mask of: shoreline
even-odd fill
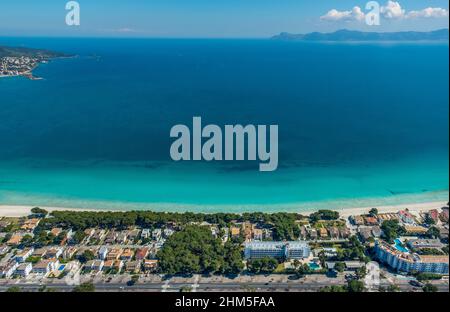
[[[331,210],[338,211],[341,217],[347,218],[352,215],[356,215],[367,214],[371,208],[377,208],[380,213],[394,213],[407,208],[412,213],[417,215],[432,209],[440,209],[443,207],[447,206],[448,201],[432,201],[434,202],[416,203],[392,205],[378,206],[369,206],[352,208],[334,209],[329,209]],[[23,217],[27,216],[31,213],[30,210],[36,206],[28,205],[0,205],[0,217]],[[47,207],[43,206],[37,206],[39,207],[50,212],[57,211],[71,211],[80,212],[84,211],[99,212],[120,212],[133,211],[131,210],[94,209],[82,208]],[[299,211],[298,213],[305,215],[309,215],[319,210],[320,209],[312,210]],[[136,211],[155,211],[148,209],[136,209]],[[183,214],[183,211],[179,212]],[[215,212],[211,212],[212,215]],[[266,213],[272,213],[271,211]],[[205,214],[209,214],[209,213],[202,213]]]

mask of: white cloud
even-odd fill
[[[433,8],[431,7],[420,10],[416,10],[407,12],[401,5],[400,2],[394,1],[389,0],[385,5],[380,7],[380,12],[381,16],[385,19],[392,20],[411,19],[418,18],[449,18],[449,10],[442,8]],[[365,14],[361,8],[356,6],[351,10],[345,11],[341,11],[334,9],[330,10],[324,15],[320,17],[321,20],[333,22],[347,21],[357,21],[361,22],[365,20]]]
[[[449,16],[449,11],[445,9],[441,8],[434,8],[430,7],[419,11],[410,11],[407,15],[408,18],[448,18]]]
[[[364,20],[365,16],[365,15],[361,8],[357,6],[356,6],[350,11],[339,11],[335,9],[330,10],[327,14],[321,17],[322,20],[331,21],[360,21]]]
[[[388,1],[385,6],[380,7],[380,12],[384,18],[389,19],[401,19],[405,17],[405,11],[401,6],[399,2],[392,1]]]
[[[124,27],[126,28],[121,28],[116,30],[116,32],[123,33],[133,33],[137,32],[137,31],[131,28],[128,28]]]

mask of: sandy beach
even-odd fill
[[[410,212],[417,215],[432,209],[439,209],[447,205],[447,201],[440,201],[438,202],[417,203],[396,205],[378,206],[376,207],[380,213],[389,213],[396,212],[403,209],[409,209]],[[0,217],[21,217],[29,215],[31,209],[36,206],[0,205]],[[346,218],[352,215],[359,215],[367,213],[373,206],[367,207],[341,209],[336,209],[340,214],[341,216]],[[51,211],[109,211],[106,209],[94,209],[74,208],[52,207],[39,207]],[[301,211],[301,214],[307,215],[313,213],[314,209],[310,211]],[[117,212],[121,210],[113,210]]]

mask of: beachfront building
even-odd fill
[[[400,210],[398,213],[399,217],[401,221],[407,224],[413,224],[415,223],[415,219],[413,215],[407,210]]]
[[[30,248],[28,248],[18,251],[15,257],[15,259],[18,263],[22,263],[26,261],[26,259],[30,257],[33,253],[34,252],[34,248],[32,247]]]
[[[3,278],[8,278],[12,276],[19,265],[19,263],[15,261],[11,261],[9,262],[1,264],[0,262],[0,277]]]
[[[32,270],[34,273],[47,275],[49,273],[56,270],[57,269],[59,265],[59,261],[56,259],[51,259],[47,260],[42,260],[35,265]]]
[[[102,246],[102,248],[101,246],[98,252],[98,255],[99,259],[104,260],[106,259],[109,251],[107,247],[106,246]]]
[[[17,268],[15,272],[15,274],[22,277],[26,277],[31,273],[32,269],[32,264],[30,263],[21,263]]]
[[[428,248],[440,248],[444,247],[444,243],[443,245],[440,240],[436,239],[412,239],[414,240],[409,240],[407,243],[409,247],[413,249]]]
[[[246,259],[255,259],[269,257],[275,258],[290,259],[303,259],[309,257],[310,253],[310,249],[307,243],[302,241],[280,242],[266,242],[254,241],[252,242],[245,243],[245,249],[244,253]]]
[[[449,274],[449,256],[427,256],[415,254],[408,252],[402,251],[395,247],[379,240],[376,244],[375,249],[377,258],[382,262],[387,264],[395,270],[410,273],[417,272],[421,272],[441,274]]]

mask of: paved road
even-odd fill
[[[315,282],[301,283],[241,283],[235,283],[199,283],[195,284],[195,291],[199,292],[216,290],[217,291],[243,291],[247,290],[266,291],[273,291],[277,290],[286,291],[317,291],[321,288],[331,283],[319,283]],[[127,286],[122,283],[106,283],[96,284],[96,290],[101,291],[158,291],[166,292],[174,291],[178,292],[181,289],[193,289],[193,284],[188,282],[177,283],[171,283],[169,280],[162,283],[155,283],[137,284],[133,286]],[[4,291],[12,286],[18,286],[27,291],[36,291],[41,287],[40,285],[23,283],[10,283],[6,285],[0,285],[0,291]],[[60,291],[71,291],[74,286],[61,283],[52,283],[47,287],[56,289]],[[420,289],[415,288],[406,283],[398,285],[402,291],[420,291]],[[437,284],[439,291],[449,292],[448,285],[442,284]],[[382,282],[379,286],[387,287],[391,284],[388,282]]]

